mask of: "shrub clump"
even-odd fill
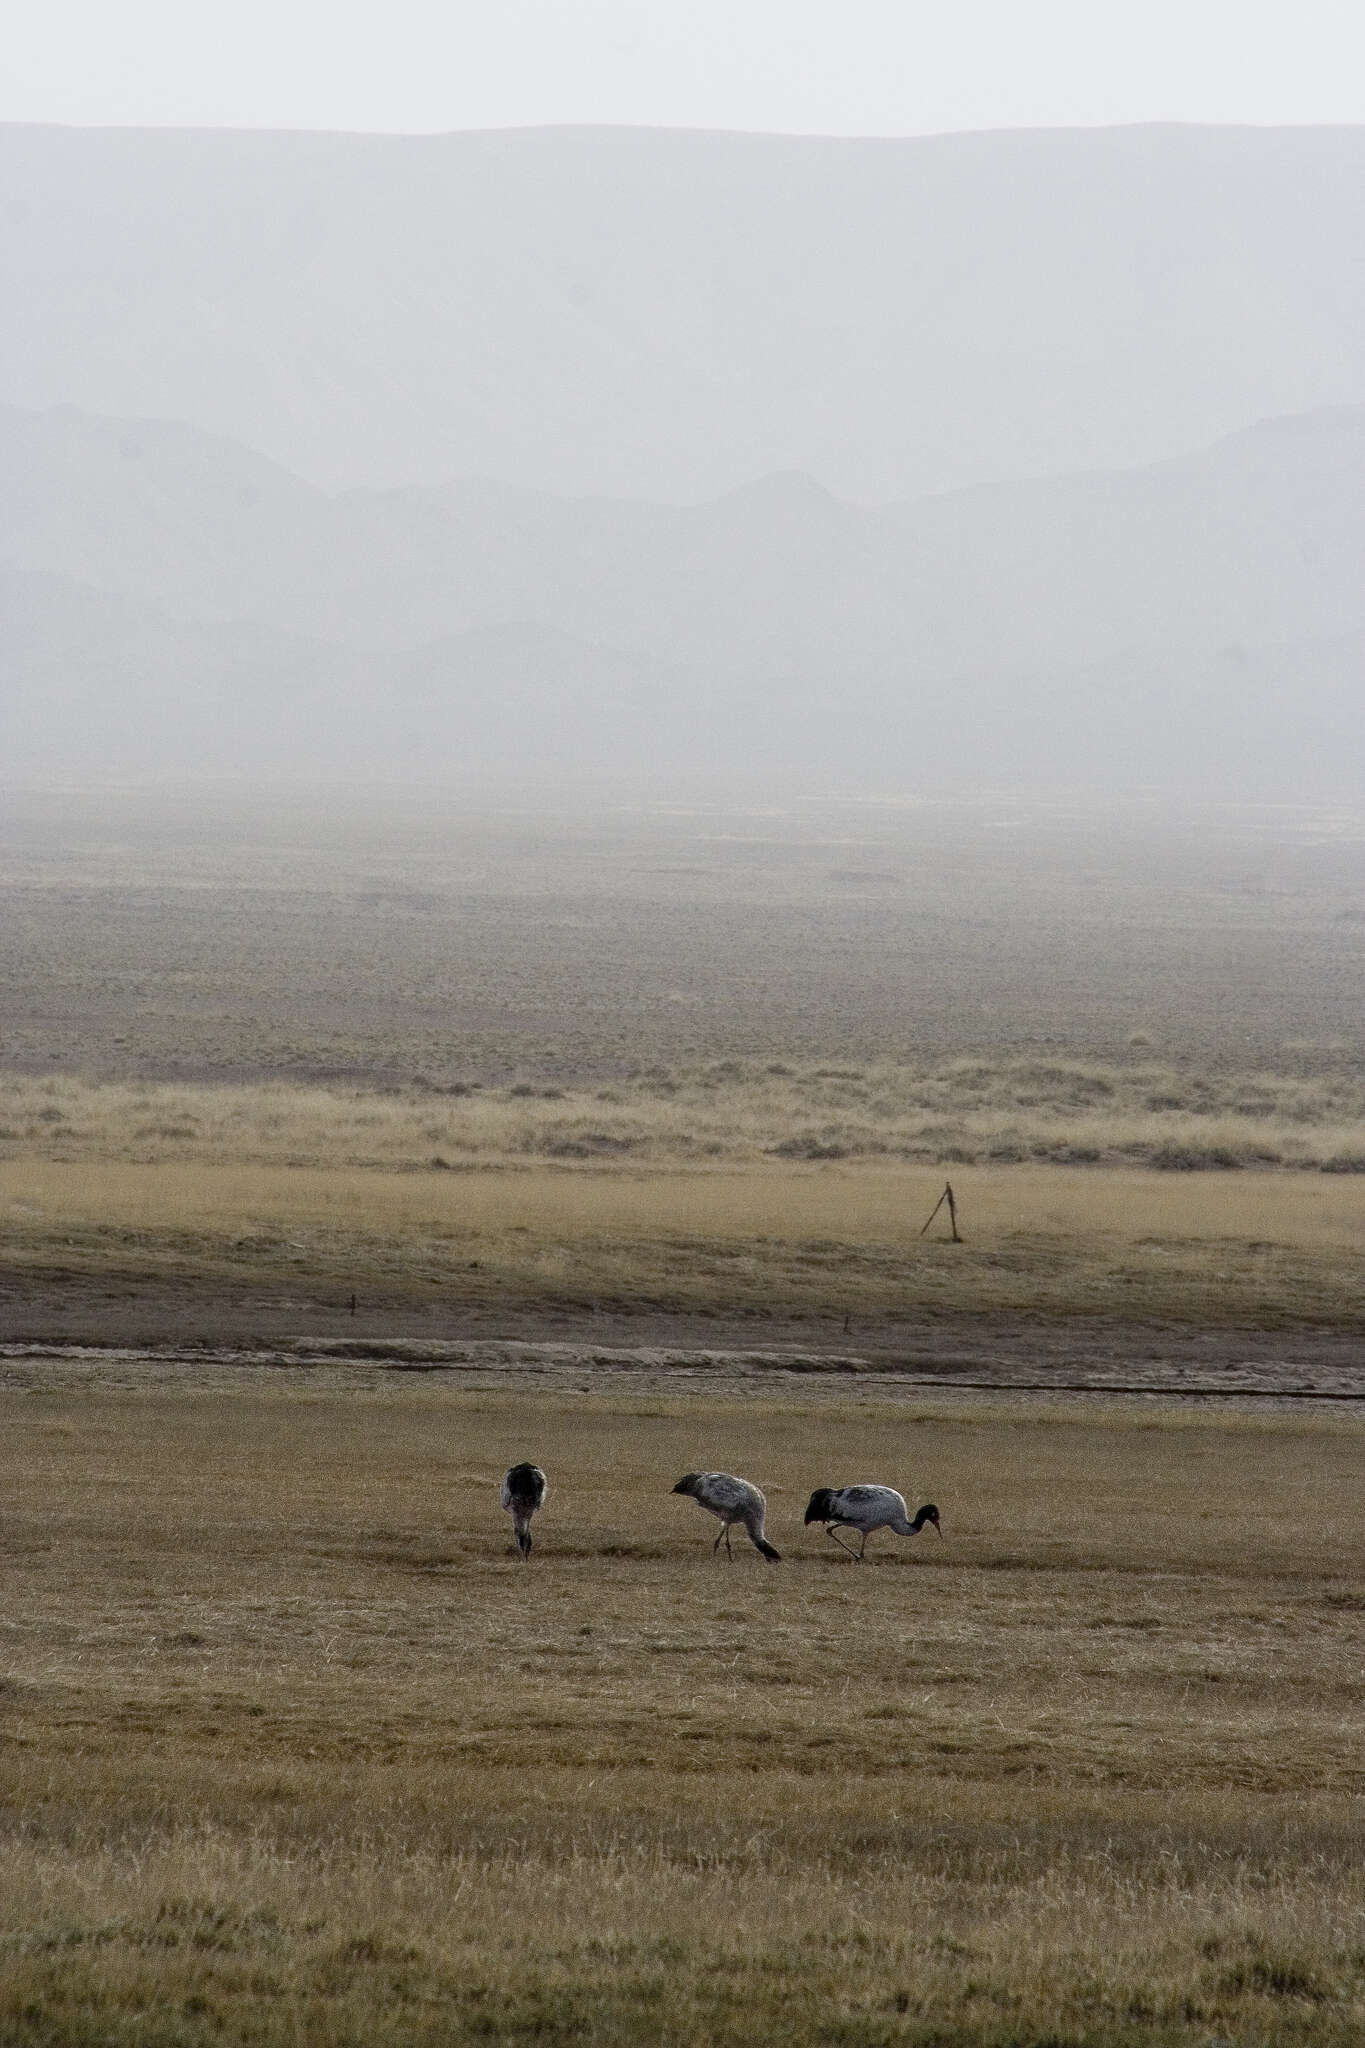
[[[542,1147],[545,1156],[563,1159],[584,1159],[617,1156],[636,1150],[639,1142],[635,1137],[596,1130],[590,1130],[580,1134],[551,1138]]]
[[[1157,1170],[1187,1172],[1241,1169],[1245,1163],[1243,1156],[1231,1147],[1220,1145],[1199,1146],[1194,1144],[1169,1141],[1154,1148],[1149,1155],[1149,1164]]]
[[[794,1135],[769,1148],[770,1155],[781,1158],[809,1161],[825,1161],[847,1159],[850,1155],[850,1149],[847,1145],[834,1140],[823,1139],[812,1133]]]

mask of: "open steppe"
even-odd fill
[[[794,2041],[1013,2048],[1355,2042],[1365,2030],[1365,1894],[1359,1872],[1365,1153],[1365,821],[1338,814],[963,804],[468,812],[438,796],[105,792],[9,795],[0,823],[0,1390],[6,1444],[0,1694],[0,2042]],[[940,1503],[945,1542],[881,1540],[860,1570],[799,1521],[809,1488],[873,1477]],[[783,1564],[711,1561],[712,1524],[667,1490],[682,1470],[718,1464],[763,1483]],[[495,1502],[502,1467],[529,1454],[551,1469],[552,1497],[524,1569]],[[920,1228],[951,1176],[965,1242]]]
[[[974,801],[790,806],[594,804],[546,814],[527,797],[479,815],[437,792],[10,792],[0,822],[0,1182],[5,1220],[0,1335],[12,1338],[331,1332],[355,1293],[359,1334],[527,1330],[534,1321],[675,1336],[688,1318],[782,1335],[809,1321],[899,1345],[919,1318],[1003,1317],[1032,1330],[1080,1315],[1118,1326],[1355,1330],[1360,1319],[1359,1192],[1365,1182],[1365,820],[1333,811]],[[917,1235],[949,1173],[963,1201],[965,1248]]]
[[[1177,1093],[1165,1113],[1299,1115],[1295,1084],[1311,1084],[1314,1121],[1356,1112],[1365,963],[1365,815],[1307,807],[1172,809],[1159,803],[989,799],[808,804],[646,804],[599,799],[556,811],[523,794],[494,811],[436,791],[5,791],[0,811],[0,959],[6,1069],[117,1080],[303,1081],[421,1089],[431,1098],[462,1088],[725,1085],[727,1060],[812,1088],[817,1113],[848,1067],[915,1084],[943,1072],[932,1108],[1007,1109],[1011,1068],[1093,1063],[1153,1074],[1148,1094]],[[1043,1071],[1013,1084],[1039,1107],[1094,1111]],[[1142,1107],[1141,1081],[1117,1091],[1125,1115]]]
[[[1365,2024],[1365,1894],[1361,1876],[1362,1551],[1359,1420],[902,1402],[851,1409],[790,1381],[760,1399],[459,1388],[382,1367],[153,1369],[10,1360],[5,1373],[4,1843],[0,1846],[0,2039],[57,2043],[573,2041],[1051,2044],[1357,2041]],[[799,1520],[811,1484],[876,1474],[942,1503],[945,1540],[874,1538],[861,1568]],[[761,1478],[783,1563],[711,1558],[712,1522],[668,1490],[679,1471],[717,1463]],[[553,1484],[529,1566],[517,1560],[495,1491],[505,1461],[540,1457]]]

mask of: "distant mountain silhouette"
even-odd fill
[[[700,507],[559,498],[478,480],[398,491],[325,493],[235,444],[182,426],[0,408],[0,746],[12,772],[363,772],[465,776],[489,770],[878,788],[989,781],[1297,793],[1355,790],[1365,758],[1365,408],[1335,408],[1238,432],[1197,455],[1131,470],[967,489],[882,508],[847,505],[804,476],[772,476]]]
[[[1365,129],[1154,126],[860,141],[655,131],[568,129],[421,137],[29,127],[0,129],[0,184],[17,199],[0,217],[0,399],[35,410],[65,402],[109,415],[173,417],[244,441],[325,487],[405,485],[459,475],[493,475],[532,489],[668,500],[709,499],[775,471],[799,471],[853,501],[903,500],[975,482],[1136,465],[1198,448],[1259,418],[1365,401],[1365,280],[1357,256]]]

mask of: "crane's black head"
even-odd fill
[[[671,1490],[673,1493],[694,1496],[699,1475],[695,1473],[689,1473],[680,1478]]]
[[[912,1526],[917,1533],[928,1523],[932,1524],[941,1538],[942,1532],[938,1507],[932,1504],[927,1504],[920,1507],[916,1515]]]
[[[816,1490],[811,1496],[804,1515],[804,1524],[808,1525],[814,1522],[828,1522],[831,1517],[831,1509],[832,1489],[822,1488]]]

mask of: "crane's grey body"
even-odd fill
[[[544,1503],[548,1490],[546,1475],[537,1465],[522,1463],[509,1468],[502,1482],[499,1504],[512,1515],[515,1538],[524,1559],[529,1554],[532,1544],[530,1529],[531,1518]]]
[[[780,1554],[764,1537],[766,1503],[764,1495],[756,1486],[734,1475],[716,1472],[685,1474],[671,1491],[694,1498],[698,1504],[721,1520],[722,1528],[713,1547],[713,1556],[723,1540],[731,1560],[730,1529],[736,1525],[742,1526],[757,1549],[770,1561],[780,1561]]]
[[[932,1504],[922,1506],[912,1521],[903,1495],[893,1489],[881,1485],[864,1484],[838,1489],[820,1488],[812,1494],[804,1516],[804,1523],[820,1522],[825,1525],[827,1535],[861,1562],[868,1534],[885,1527],[900,1535],[916,1535],[928,1523],[942,1536],[938,1508]],[[839,1525],[861,1530],[861,1546],[856,1552],[836,1533]]]

